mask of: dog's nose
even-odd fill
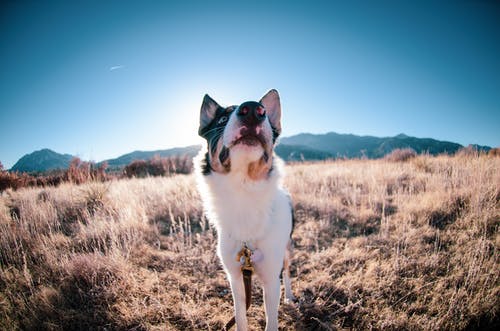
[[[266,114],[265,109],[262,104],[254,101],[250,101],[242,104],[238,107],[237,115],[244,124],[251,125],[256,125],[261,123],[264,121]]]

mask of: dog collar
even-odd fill
[[[262,261],[264,257],[262,251],[258,249],[251,249],[247,243],[248,242],[244,242],[243,241],[241,250],[237,253],[236,260],[237,261],[242,265],[242,270],[245,266],[254,268],[253,267],[252,263],[254,263]]]

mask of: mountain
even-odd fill
[[[155,156],[166,157],[177,156],[181,156],[186,155],[190,157],[194,157],[198,153],[201,148],[199,145],[193,145],[193,146],[174,148],[165,150],[147,151],[135,151],[121,156],[117,158],[103,161],[100,163],[107,162],[109,168],[114,169],[123,167],[129,164],[135,160],[147,160],[152,158]]]
[[[48,149],[42,149],[42,150],[27,154],[17,161],[10,171],[27,172],[41,172],[58,169],[67,169],[73,156],[68,154],[61,154]],[[192,157],[196,155],[200,149],[200,146],[192,146],[152,151],[135,151],[121,156],[117,158],[103,161],[99,163],[108,162],[108,169],[119,169],[125,166],[135,160],[147,160],[152,158],[157,155],[161,157],[166,157],[187,155],[188,157]]]
[[[351,134],[340,134],[331,132],[324,134],[314,134],[304,133],[288,137],[281,138],[279,143],[276,147],[276,153],[286,161],[297,161],[320,160],[336,158],[380,158],[398,148],[412,148],[418,153],[427,153],[434,155],[445,153],[452,154],[464,147],[460,144],[428,138],[418,138],[401,134],[391,137],[360,136]],[[73,156],[66,154],[59,154],[47,148],[24,156],[12,167],[11,171],[28,172],[41,172],[56,169],[67,169]],[[135,151],[113,159],[106,160],[109,169],[118,170],[136,160],[148,160],[155,156],[166,157],[187,155],[189,157],[195,156],[201,148],[199,145],[152,151]],[[488,152],[491,148],[487,146],[469,145],[469,148]]]
[[[300,145],[328,153],[334,157],[345,157],[350,158],[363,156],[364,151],[373,150],[377,148],[381,143],[382,138],[367,136],[358,136],[350,134],[339,134],[332,132],[324,134],[314,134],[304,133],[289,137],[282,138],[279,143],[286,145]]]
[[[303,161],[322,160],[329,159],[334,157],[333,155],[327,152],[300,145],[292,145],[280,143],[276,146],[275,151],[277,155],[281,158],[286,161]]]
[[[412,148],[418,153],[427,153],[434,155],[444,153],[453,154],[464,146],[456,143],[445,141],[441,141],[429,138],[421,138],[411,137],[404,134],[400,134],[393,137],[360,136],[351,134],[340,134],[333,132],[323,134],[312,134],[304,133],[288,137],[285,137],[280,140],[280,145],[291,146],[299,146],[310,149],[317,152],[321,152],[336,158],[358,158],[362,157],[375,158],[380,158],[394,150],[400,148]],[[286,160],[292,159],[293,160],[295,156],[290,152],[279,155]],[[479,150],[487,151],[491,148],[487,146],[475,146],[473,146]],[[286,147],[281,147],[283,151]]]
[[[53,151],[49,149],[42,149],[25,155],[14,164],[10,171],[27,172],[40,172],[57,169],[64,169],[68,168],[70,162],[73,156],[68,154],[61,154]]]

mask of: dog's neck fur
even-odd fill
[[[218,229],[224,231],[221,235],[230,237],[235,240],[248,241],[254,241],[266,233],[265,224],[269,224],[269,218],[276,193],[281,186],[281,167],[280,160],[272,157],[269,158],[270,168],[266,167],[265,175],[258,179],[252,178],[250,170],[255,163],[260,161],[233,155],[231,165],[231,170],[227,173],[214,172],[209,175],[201,175],[198,181],[206,199],[211,201],[206,205],[209,220],[215,224]]]
[[[273,161],[273,156],[269,157],[269,153],[273,151],[250,150],[252,151],[237,149],[233,149],[230,151],[231,169],[229,176],[232,171],[233,175],[240,176],[243,181],[247,181],[248,180],[257,182],[266,179],[270,176],[273,169],[272,165]]]

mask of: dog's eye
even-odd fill
[[[221,124],[226,122],[228,118],[226,117],[228,116],[223,116],[218,120],[217,124]]]

